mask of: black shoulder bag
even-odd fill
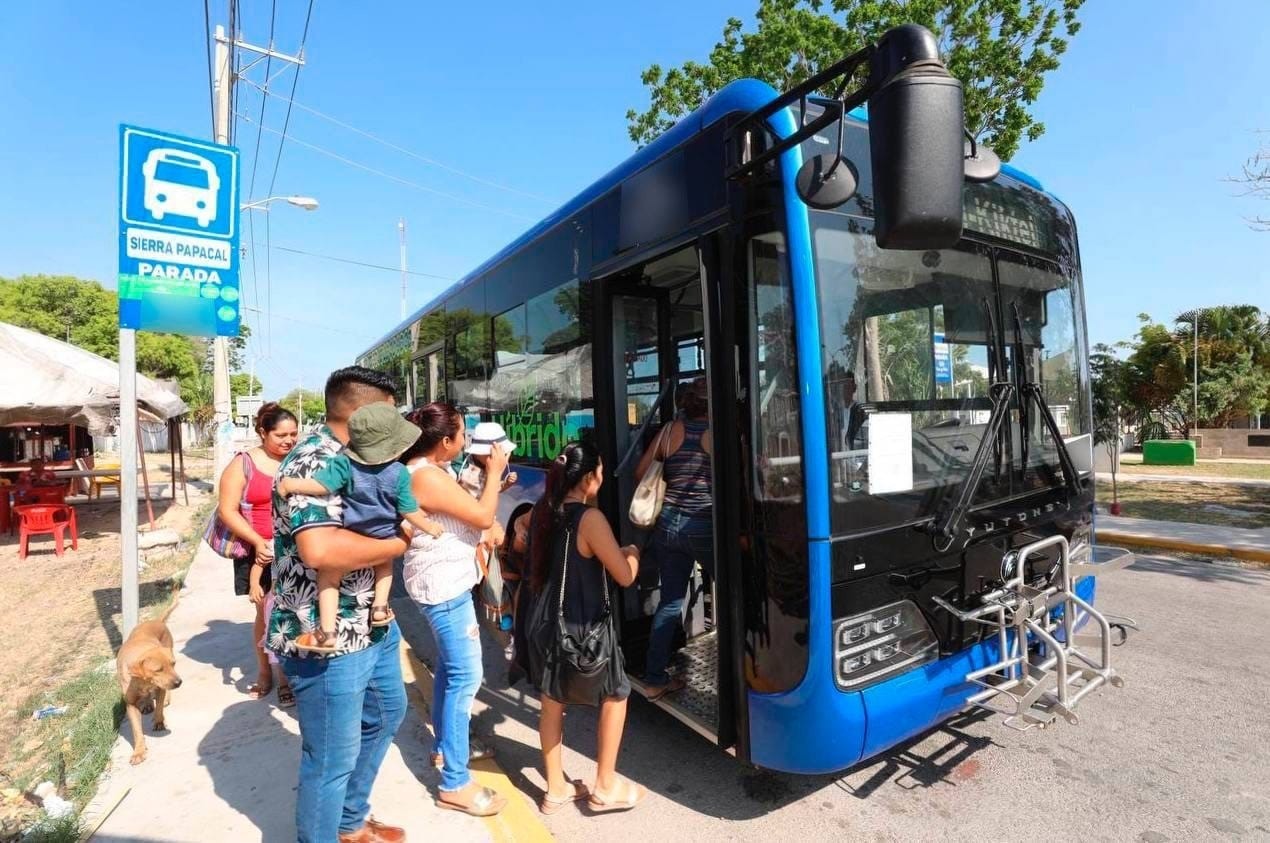
[[[608,579],[604,579],[604,611],[602,616],[579,633],[571,632],[564,620],[564,602],[570,541],[573,537],[572,531],[566,531],[564,554],[559,581],[559,599],[553,604],[543,593],[536,603],[530,621],[531,655],[531,668],[539,690],[558,702],[596,706],[616,693],[623,683],[624,663],[618,643],[609,597]]]

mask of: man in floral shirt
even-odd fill
[[[273,498],[275,554],[273,565],[275,606],[268,623],[267,643],[280,657],[281,665],[295,693],[302,745],[297,794],[297,838],[302,843],[355,843],[396,843],[405,839],[404,830],[369,819],[369,795],[383,759],[405,714],[406,703],[399,661],[400,634],[395,623],[381,628],[369,624],[374,578],[372,566],[403,555],[407,545],[403,538],[373,539],[342,528],[342,503],[339,496],[293,496],[286,500]],[[276,477],[310,478],[342,450],[348,439],[347,421],[354,411],[368,403],[395,403],[395,384],[387,375],[356,365],[333,372],[325,386],[326,424],[299,442],[281,464]],[[336,633],[339,648],[334,655],[306,655],[295,649],[295,638],[318,627],[316,569],[335,569],[342,572]]]

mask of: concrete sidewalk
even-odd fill
[[[177,652],[177,667],[184,685],[173,693],[167,716],[170,733],[146,737],[150,754],[143,764],[130,767],[131,741],[126,720],[112,755],[110,769],[85,817],[89,825],[109,812],[94,841],[277,841],[294,840],[295,790],[299,756],[298,724],[291,713],[278,709],[273,698],[256,702],[243,693],[255,670],[250,638],[253,608],[246,598],[232,595],[230,563],[202,544],[170,622]],[[491,841],[489,828],[479,819],[436,808],[432,801],[439,775],[427,764],[426,729],[412,704],[377,780],[371,800],[377,816],[407,829],[410,840]],[[151,718],[143,718],[148,733]]]
[[[1270,528],[1253,529],[1179,522],[1167,522],[1107,515],[1099,513],[1095,520],[1098,541],[1110,544],[1164,548],[1199,554],[1234,557],[1243,560],[1270,563]]]

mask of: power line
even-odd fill
[[[229,87],[230,109],[231,114],[235,113],[237,103],[236,86],[232,83],[237,77],[238,66],[237,59],[237,43],[239,39],[239,28],[241,24],[238,18],[238,0],[229,0],[228,19],[229,45],[229,69],[230,78]],[[233,145],[236,137],[236,123],[231,120],[228,129],[228,142]]]
[[[277,130],[266,126],[263,131],[281,135],[284,139],[354,167],[420,191],[435,195],[478,209],[534,223],[535,219],[499,208],[482,204],[459,196],[434,189],[359,162]],[[238,115],[249,124],[255,121],[245,115]]]
[[[280,245],[271,248],[275,250],[368,268],[398,273],[402,272],[400,267],[395,267],[313,252]],[[407,270],[405,274],[451,282],[458,280],[451,277],[422,272]]]
[[[266,249],[265,259],[266,263],[266,277],[267,281],[266,292],[266,305],[268,309],[268,343],[267,350],[271,355],[272,349],[272,341],[273,333],[272,316],[273,312],[272,305],[271,264],[271,217],[266,213],[265,231]]]
[[[266,82],[263,88],[255,84],[245,77],[241,79],[261,91],[261,103],[259,117],[260,124],[263,125],[268,97],[267,87],[269,83],[272,59],[272,55],[267,55],[264,75]],[[263,133],[258,125],[258,130],[253,157],[252,172],[247,197],[255,197],[254,187],[257,171],[261,141]],[[271,53],[274,46],[276,19],[276,0],[273,0],[271,11],[271,19],[268,44]]]
[[[396,151],[423,162],[471,180],[483,185],[549,203],[558,201],[476,176],[399,145],[320,111],[316,109],[288,98],[288,107],[293,106],[350,131],[356,133]],[[249,80],[244,80],[265,95],[282,99],[278,94],[271,92]]]
[[[207,56],[208,74],[209,83],[208,87],[212,124],[212,133],[215,137],[215,101],[213,88],[215,76],[213,65],[211,42],[212,33],[211,32],[209,0],[204,0],[205,32],[205,44]]]
[[[272,318],[271,252],[270,243],[271,224],[267,214],[266,219],[266,302],[269,309],[268,324],[268,349],[271,354],[273,333]],[[266,196],[273,196],[291,113],[291,107],[288,103],[269,187]],[[309,1],[297,54],[302,60],[312,15],[314,0]],[[294,97],[298,82],[301,65],[295,64],[291,90],[289,99]],[[263,103],[260,127],[263,130]],[[270,50],[273,47],[271,38]]]
[[[272,318],[275,316],[279,319],[290,322],[356,337],[363,339],[375,339],[371,335],[334,326],[327,324],[279,314],[274,314],[271,309],[266,315]],[[248,311],[257,311],[257,308],[247,307],[242,308]]]
[[[301,66],[297,64],[294,71],[292,87],[288,100],[288,104],[272,176],[270,182],[268,194],[272,197],[280,164],[281,156],[287,136],[287,131],[291,114],[291,101],[294,97],[298,82]],[[310,24],[314,0],[309,0],[307,12],[297,55],[303,58],[303,52]]]

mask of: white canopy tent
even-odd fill
[[[108,435],[116,425],[119,411],[119,369],[117,363],[73,345],[11,324],[0,323],[0,425],[19,424],[72,424],[85,426],[93,436]],[[146,377],[137,375],[137,392],[139,415],[158,421],[167,421],[186,413],[187,407],[179,397]]]

